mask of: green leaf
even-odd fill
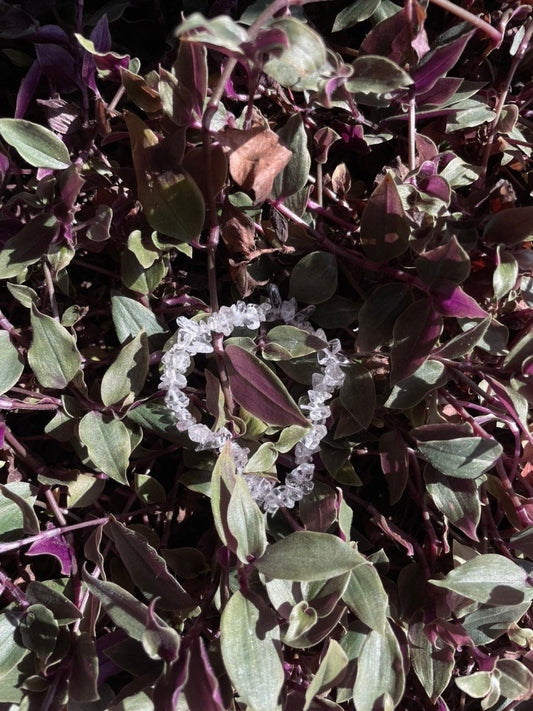
[[[46,253],[59,228],[59,223],[55,216],[49,213],[44,213],[32,219],[15,235],[6,241],[0,252],[0,279],[16,277],[22,274],[27,267],[36,262]]]
[[[274,179],[272,195],[273,199],[283,199],[296,193],[306,185],[311,167],[311,157],[307,146],[308,142],[307,135],[301,116],[294,113],[278,133],[279,140],[292,152],[292,156],[287,164]]]
[[[222,542],[234,552],[237,548],[237,542],[229,529],[227,518],[227,514],[230,498],[234,489],[237,476],[236,469],[231,449],[231,445],[227,442],[222,449],[217,459],[212,472],[211,483],[211,505],[215,526],[219,537]]]
[[[63,389],[74,378],[81,368],[81,356],[77,348],[75,339],[66,328],[51,317],[40,313],[34,305],[32,305],[31,316],[31,324],[33,331],[33,337],[31,345],[28,351],[28,361],[40,384],[46,388]]]
[[[468,635],[476,646],[489,644],[503,635],[506,634],[513,623],[517,623],[524,614],[526,614],[530,606],[530,601],[525,602],[517,605],[501,605],[493,607],[482,605],[471,613],[467,614],[461,623]]]
[[[490,317],[486,317],[473,325],[472,327],[463,333],[456,336],[435,351],[435,354],[441,357],[452,359],[456,359],[471,352],[473,349],[483,337],[489,328],[491,321]]]
[[[483,698],[488,694],[491,688],[491,673],[486,671],[482,671],[480,672],[476,672],[466,677],[460,677],[455,679],[455,682],[459,688],[473,698]]]
[[[112,314],[113,321],[119,341],[123,343],[129,339],[134,338],[143,330],[147,333],[149,344],[164,341],[160,334],[168,334],[168,329],[160,323],[151,310],[134,299],[122,295],[118,293],[114,293],[111,298]]]
[[[19,626],[19,615],[14,613],[13,609],[9,607],[3,609],[0,615],[0,681],[28,654],[28,650],[18,642],[21,640],[17,633]]]
[[[120,586],[114,583],[98,579],[91,575],[84,569],[82,574],[83,580],[89,590],[102,605],[106,613],[116,625],[125,631],[128,636],[142,643],[147,624],[149,608]],[[168,628],[165,622],[156,616],[158,623],[164,627]]]
[[[183,441],[183,436],[176,428],[175,419],[173,413],[160,401],[153,401],[143,403],[129,410],[127,414],[127,419],[141,426],[144,432],[152,433],[158,436],[171,441],[179,442]]]
[[[94,702],[101,698],[98,688],[98,682],[99,664],[96,647],[96,641],[86,632],[81,632],[74,637],[72,645],[72,665],[70,669],[69,704],[70,706],[72,701],[83,702]]]
[[[376,262],[387,262],[401,255],[407,250],[410,229],[394,179],[391,173],[387,173],[370,197],[366,205],[361,218],[361,242],[365,255],[370,259]]]
[[[108,406],[118,403],[125,405],[131,404],[143,388],[149,368],[149,353],[147,337],[145,331],[140,331],[131,342],[124,346],[115,360],[105,373],[101,382],[101,395],[103,404]]]
[[[353,548],[339,538],[331,534],[306,531],[296,531],[285,538],[267,547],[263,556],[255,562],[256,568],[262,573],[272,578],[278,578],[299,581],[323,580],[350,571],[359,565],[367,563],[366,559]]]
[[[239,57],[243,55],[242,43],[246,42],[248,38],[248,32],[227,15],[220,15],[208,20],[200,13],[196,12],[187,17],[185,21],[180,24],[176,30],[175,35],[185,41],[214,48],[229,56]]]
[[[353,701],[357,711],[373,711],[382,704],[381,708],[388,708],[384,703],[384,698],[390,697],[392,701],[391,709],[398,704],[403,695],[405,687],[405,675],[401,650],[397,639],[388,623],[383,634],[374,630],[369,633],[362,647],[358,660],[357,673],[353,691]]]
[[[88,454],[95,468],[121,484],[128,484],[126,473],[129,463],[129,459],[131,452],[131,443],[128,429],[120,420],[105,418],[100,412],[92,411],[83,416],[79,423],[79,439],[87,448]]]
[[[247,563],[252,559],[258,558],[263,555],[267,546],[265,523],[265,517],[252,497],[244,478],[238,475],[227,507],[227,524],[237,543],[237,547],[234,551],[241,562]]]
[[[488,222],[485,227],[483,236],[485,243],[491,246],[496,245],[501,243],[509,247],[515,246],[527,241],[533,240],[533,206],[519,207],[502,210],[494,215]]]
[[[335,687],[343,679],[348,663],[348,657],[340,645],[336,640],[330,639],[327,650],[321,660],[320,665],[316,673],[308,687],[305,694],[305,702],[304,711],[308,711],[314,698],[328,690]]]
[[[21,481],[19,482],[11,482],[2,486],[0,500],[0,540],[7,540],[15,539],[23,533],[30,520],[26,507],[21,506],[21,499],[25,502],[26,506],[32,509],[36,498],[29,484]],[[37,529],[28,532],[34,533],[39,531],[39,524],[37,520]],[[29,528],[33,528],[34,522]]]
[[[516,700],[521,699],[525,700],[530,699],[533,688],[533,673],[521,662],[516,659],[512,659],[498,658],[495,666],[499,679],[501,692],[506,698]]]
[[[53,588],[48,584],[37,581],[30,581],[27,586],[25,592],[27,600],[31,604],[41,604],[51,611],[57,621],[61,625],[67,625],[83,617],[82,613],[67,597],[57,590]]]
[[[464,563],[453,570],[442,580],[429,580],[432,584],[452,591],[477,602],[495,605],[514,605],[533,598],[533,586],[527,582],[527,575],[524,569],[502,555],[496,554],[482,554]]]
[[[413,374],[428,357],[434,344],[440,336],[443,326],[443,318],[433,307],[430,300],[426,298],[422,298],[407,307],[397,319],[393,331],[394,340],[391,351],[391,368],[390,381],[392,386]]]
[[[104,532],[114,543],[121,560],[135,584],[143,594],[150,598],[159,597],[158,605],[166,610],[175,610],[194,607],[195,603],[178,582],[169,572],[165,561],[148,542],[145,537],[116,520],[112,515],[104,528]]]
[[[513,254],[506,250],[504,245],[498,244],[496,251],[496,260],[497,266],[493,273],[493,284],[494,298],[501,299],[513,289],[517,280],[519,271],[518,263]]]
[[[341,402],[344,407],[364,429],[368,428],[372,421],[374,414],[376,403],[376,392],[373,378],[370,372],[363,366],[358,363],[351,363],[346,370],[346,375],[340,390],[340,398]]]
[[[359,331],[356,343],[361,351],[373,351],[377,346],[387,344],[392,339],[393,329],[396,320],[404,310],[411,303],[409,287],[405,284],[395,283],[389,283],[376,288],[365,301],[359,312]]]
[[[424,399],[429,393],[442,386],[447,382],[447,376],[445,372],[445,366],[439,361],[428,359],[409,377],[397,383],[393,388],[384,406],[389,408],[402,409],[412,408]]]
[[[338,270],[335,255],[326,252],[316,251],[304,256],[291,271],[290,280],[290,294],[298,301],[308,304],[318,304],[326,301],[332,297],[337,288]]]
[[[263,340],[262,349],[263,357],[267,360],[276,361],[302,357],[321,350],[327,347],[327,342],[303,330],[291,325],[283,325],[272,328]]]
[[[149,225],[154,229],[181,242],[188,242],[198,236],[203,227],[205,214],[205,203],[201,192],[192,177],[176,168],[171,156],[158,149],[158,138],[135,114],[128,112],[125,118],[131,140],[133,161],[137,180],[138,198],[143,207]]]
[[[393,61],[384,57],[375,55],[364,55],[359,57],[352,63],[353,73],[346,83],[346,87],[350,92],[360,94],[385,94],[400,89],[405,89],[413,84],[413,78]]]
[[[424,471],[427,491],[438,509],[447,517],[450,522],[461,530],[472,540],[478,541],[476,529],[481,517],[481,504],[478,483],[472,479],[449,478],[429,465]]]
[[[371,17],[375,11],[381,4],[381,0],[357,0],[338,13],[335,19],[332,32],[337,32],[348,28]]]
[[[375,567],[368,560],[365,563],[356,567],[350,574],[348,585],[342,597],[344,602],[357,616],[365,625],[383,635],[385,629],[388,605],[388,597]]]
[[[3,364],[0,372],[0,395],[6,392],[17,383],[23,371],[24,367],[23,361],[18,351],[12,343],[8,331],[0,331],[0,362]]]
[[[13,484],[9,485],[0,484],[0,491],[4,497],[12,501],[19,509],[22,516],[22,527],[24,532],[28,534],[36,534],[40,532],[40,524],[33,507],[34,497],[23,496],[26,491],[24,488],[22,496],[13,488]],[[5,513],[2,510],[2,515]]]
[[[163,486],[153,477],[149,475],[136,473],[134,479],[134,485],[135,491],[140,500],[148,505],[158,503],[165,503],[166,499],[166,492]]]
[[[17,150],[21,157],[34,167],[54,169],[67,169],[71,164],[69,153],[64,143],[50,130],[44,127],[26,120],[20,119],[2,118],[0,122],[0,134],[6,142]]]
[[[220,625],[220,643],[223,660],[228,674],[238,693],[247,705],[255,711],[278,711],[279,697],[285,678],[282,663],[280,633],[275,613],[258,597],[254,595],[245,596],[238,590],[228,601],[222,613]]]
[[[43,605],[39,603],[29,606],[19,628],[21,639],[25,646],[36,654],[40,663],[42,669],[55,648],[59,630],[59,626],[52,612]]]
[[[414,670],[426,693],[434,705],[448,685],[454,668],[454,650],[443,643],[437,638],[436,643],[432,643],[425,631],[425,625],[420,621],[409,625],[409,649],[411,662]]]
[[[324,43],[320,35],[310,27],[294,17],[285,17],[276,20],[270,25],[270,29],[281,29],[287,37],[289,46],[281,51],[277,56],[270,59],[266,62],[263,68],[266,73],[283,86],[296,88],[307,85],[308,80],[314,78],[326,61],[326,51]]]
[[[501,445],[492,439],[486,439],[479,437],[460,437],[455,439],[439,440],[432,440],[418,443],[418,449],[427,461],[438,470],[448,476],[469,479],[475,479],[492,467],[501,455],[503,450]]]

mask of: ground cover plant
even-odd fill
[[[120,1],[0,2],[0,57],[3,73],[0,127],[0,407],[1,411],[0,526],[0,710],[59,711],[388,710],[529,709],[533,692],[533,440],[529,407],[533,397],[533,238],[531,5],[518,3],[391,0],[167,3]]]

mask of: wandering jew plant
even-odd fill
[[[0,1],[0,574],[0,711],[458,711],[530,711],[533,694],[533,172],[532,5],[514,0],[459,3],[448,0],[211,0]]]

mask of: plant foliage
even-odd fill
[[[0,711],[252,711],[529,709],[533,693],[533,383],[533,267],[531,5],[508,2],[282,0],[243,2],[10,2],[0,1],[0,64],[6,79],[0,123]]]

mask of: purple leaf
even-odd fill
[[[418,368],[427,358],[431,352],[433,346],[440,336],[443,324],[442,316],[434,309],[430,299],[424,298],[415,302],[406,308],[396,321],[393,331],[393,345],[391,351],[391,363],[390,384],[394,385],[415,372]]]
[[[379,440],[380,461],[382,470],[386,478],[389,490],[389,497],[391,505],[397,503],[400,499],[407,484],[409,473],[409,459],[407,446],[400,433],[395,430],[386,433],[381,436]]]
[[[178,707],[178,703],[180,694],[187,677],[187,654],[182,654],[178,660],[169,665],[165,665],[164,671],[158,679],[155,685],[153,695],[154,707],[161,711],[175,711]]]
[[[384,56],[402,66],[407,62],[412,50],[411,43],[411,30],[405,12],[402,10],[379,23],[375,28],[373,28],[363,41],[360,47],[360,55],[367,54],[374,54]]]
[[[458,25],[439,37],[437,46],[428,53],[414,71],[414,78],[417,93],[427,92],[454,66],[459,59],[468,41],[473,34],[475,30],[471,29],[462,35],[467,24],[463,24]]]
[[[50,538],[44,538],[33,543],[25,554],[30,556],[45,555],[50,555],[55,557],[59,562],[61,569],[61,574],[67,576],[71,575],[73,564],[73,555],[72,548],[62,535],[58,535]],[[49,524],[47,530],[54,528],[53,524]]]
[[[66,93],[75,91],[80,85],[76,63],[71,53],[61,46],[53,44],[38,44],[35,46],[37,59],[43,73],[51,82],[56,90],[61,93]]]
[[[23,118],[26,112],[36,90],[42,75],[41,68],[39,62],[35,60],[21,82],[17,96],[14,118],[18,119]]]
[[[237,346],[229,345],[225,351],[231,390],[236,401],[254,416],[269,424],[281,426],[297,425],[308,426],[309,422],[305,419],[294,401],[279,378],[260,360],[252,354]]]
[[[477,318],[484,318],[488,315],[486,311],[481,308],[476,300],[463,291],[461,287],[450,281],[443,280],[436,283],[431,286],[430,295],[436,309],[445,316]]]
[[[106,53],[110,51],[111,47],[111,38],[107,14],[104,14],[97,23],[90,35],[90,40],[92,41],[97,52]]]
[[[363,212],[361,219],[361,242],[363,250],[368,258],[376,262],[386,262],[403,254],[408,249],[409,224],[406,218],[399,193],[391,173],[387,173],[370,197]]]
[[[451,282],[460,283],[467,279],[470,273],[471,267],[470,260],[466,252],[459,243],[454,235],[448,242],[433,249],[422,253],[415,262],[415,266],[418,274],[428,285],[444,279]]]
[[[212,668],[204,643],[200,637],[195,637],[189,647],[190,653],[189,672],[184,691],[190,711],[224,711],[225,707],[221,695],[217,678]]]
[[[428,90],[421,93],[417,93],[416,100],[418,106],[439,106],[455,95],[458,89],[463,82],[463,78],[445,77],[440,79]]]
[[[36,43],[50,43],[63,45],[66,47],[70,47],[70,39],[63,29],[56,25],[43,25],[42,27],[38,28],[32,37],[32,41]]]

